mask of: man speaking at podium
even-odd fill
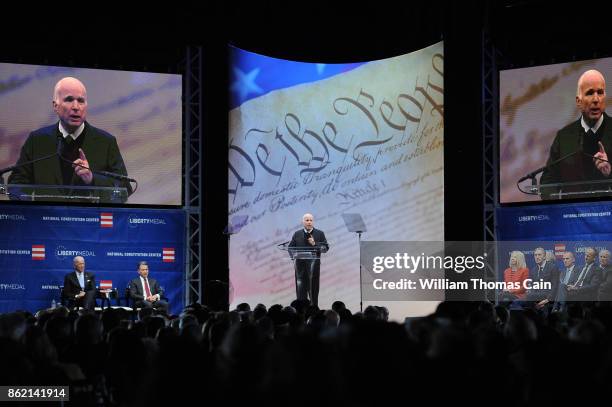
[[[127,171],[116,141],[115,137],[104,131],[91,126],[86,120],[87,114],[87,91],[82,82],[75,78],[65,77],[55,84],[52,102],[53,108],[59,119],[58,123],[31,132],[21,149],[20,156],[16,165],[19,167],[13,170],[8,180],[9,184],[21,184],[103,186],[109,187],[119,185],[128,188],[128,194],[132,192],[129,183],[117,181],[111,178],[95,174],[90,170],[106,171],[127,176]],[[53,154],[56,151],[58,155],[30,164],[26,163]]]
[[[295,274],[297,299],[302,300],[309,299],[312,305],[318,306],[318,300],[320,269],[320,254],[328,251],[329,247],[324,232],[314,228],[314,219],[312,214],[306,212],[302,219],[303,229],[299,230],[295,232],[289,245],[289,251],[295,259]],[[298,254],[303,251],[307,254],[304,259]],[[307,258],[311,254],[313,258]]]
[[[588,70],[581,75],[578,81],[576,97],[576,104],[581,113],[581,118],[565,127],[558,132],[550,149],[547,165],[542,174],[540,184],[575,182],[584,182],[610,179],[611,165],[607,162],[608,158],[607,152],[612,150],[612,120],[605,112],[606,104],[605,78],[598,70]],[[589,191],[607,189],[608,183],[580,186],[563,187],[563,191]],[[543,188],[542,199],[556,199],[549,194],[559,192],[560,188]],[[585,194],[581,196],[596,196],[596,194]],[[576,197],[581,195],[567,196]]]

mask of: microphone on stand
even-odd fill
[[[61,152],[62,144],[61,140],[58,140],[57,149],[56,147],[56,152],[42,157],[16,164],[11,166],[0,169],[0,177],[5,173],[13,171],[22,167],[36,163],[57,156],[61,156]]]
[[[137,184],[139,183],[134,179],[124,175],[107,171],[94,170],[89,167],[79,164],[75,164],[70,160],[64,157],[64,139],[62,135],[58,135],[58,139],[57,154],[60,158],[62,160],[72,165],[75,165],[79,167],[84,168],[90,171],[94,174],[101,175],[107,177],[116,179],[122,181],[133,182]]]
[[[531,193],[537,193],[538,189],[536,180],[536,176],[544,171],[557,165],[571,157],[578,154],[586,156],[595,159],[594,155],[599,151],[598,141],[595,134],[590,130],[586,133],[580,129],[579,139],[580,141],[579,148],[551,162],[547,162],[547,164],[539,168],[520,178],[517,182],[517,187],[521,192],[525,192],[520,188],[519,184],[526,180],[530,179],[532,180]],[[602,161],[610,162],[606,160],[597,158]],[[587,135],[592,135],[592,137],[587,137]]]

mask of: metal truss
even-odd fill
[[[497,263],[497,251],[494,243],[496,239],[496,209],[499,189],[498,164],[498,147],[499,137],[498,130],[499,108],[498,100],[499,96],[497,62],[497,52],[486,31],[482,31],[482,98],[483,138],[483,226],[483,240],[485,244],[490,265],[487,274],[487,280],[492,279],[494,282],[497,278],[495,271]]]
[[[184,196],[184,206],[186,219],[185,276],[185,304],[202,301],[202,225],[201,221],[202,189],[201,167],[202,157],[202,127],[203,123],[202,86],[203,73],[202,68],[202,46],[187,46],[184,64],[184,93],[183,97],[184,127],[184,163],[183,174]]]

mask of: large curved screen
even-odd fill
[[[319,306],[329,308],[333,301],[341,300],[354,311],[360,308],[359,239],[372,241],[443,240],[443,165],[444,91],[443,44],[439,43],[424,49],[397,57],[357,64],[314,64],[275,59],[232,48],[229,124],[229,220],[231,236],[230,260],[231,303],[288,304],[297,297],[293,265],[285,246],[295,232],[301,230],[303,214],[310,213],[314,218],[314,226],[325,233],[330,249],[321,259]],[[414,304],[405,315],[428,312],[427,304]],[[354,230],[365,230],[360,236]]]

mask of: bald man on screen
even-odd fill
[[[84,84],[76,78],[66,77],[56,83],[53,94],[52,107],[59,120],[55,124],[31,132],[22,147],[17,164],[21,166],[13,170],[7,181],[11,184],[64,185],[107,187],[118,186],[126,187],[129,193],[133,192],[128,182],[93,173],[91,170],[105,171],[127,176],[127,171],[115,137],[105,131],[92,126],[86,121],[88,104],[87,91]],[[51,155],[56,151],[58,155],[30,164],[25,163],[36,159]]]
[[[606,85],[604,76],[598,70],[588,70],[581,75],[578,81],[575,102],[582,115],[579,119],[560,130],[557,134],[550,149],[547,167],[543,172],[540,180],[540,184],[576,182],[582,185],[571,186],[542,188],[542,199],[557,199],[557,195],[550,195],[560,191],[573,192],[600,190],[606,189],[612,183],[592,184],[583,184],[584,182],[602,180],[610,180],[611,166],[608,160],[607,152],[612,151],[612,125],[611,118],[606,113]],[[597,194],[589,193],[581,196],[595,196]],[[557,163],[554,162],[566,156],[569,156]],[[579,195],[571,195],[566,197],[582,197]]]

